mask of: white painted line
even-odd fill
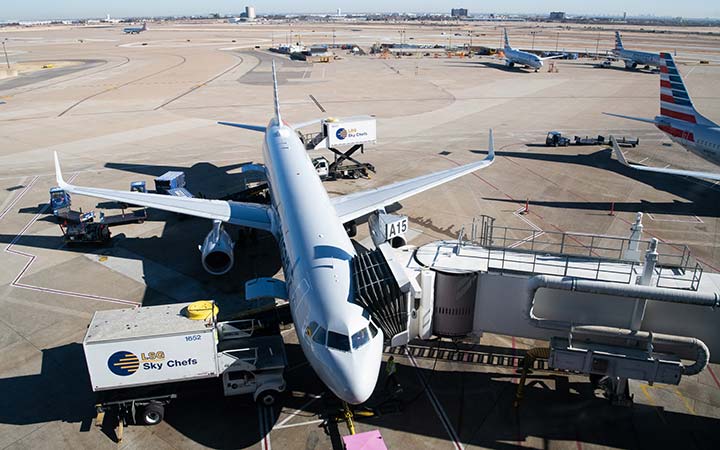
[[[13,249],[14,245],[18,242],[27,230],[42,216],[48,208],[50,204],[46,204],[23,228],[13,239],[4,250],[7,253],[22,256],[30,259],[11,283],[11,286],[23,289],[88,299],[98,301],[135,306],[139,306],[138,302],[97,295],[80,293],[26,284],[20,282],[21,279],[35,261],[38,256]],[[27,193],[34,184],[38,177],[36,177],[23,190],[18,196],[14,204]],[[67,182],[72,182],[78,174],[74,174]],[[0,217],[0,220],[12,206],[12,204]]]
[[[657,218],[650,213],[646,213],[646,214],[651,220],[659,222],[664,222],[687,223],[695,223],[704,224],[704,222],[699,217],[695,215],[691,216],[694,220],[672,219],[661,219]]]
[[[320,396],[319,395],[315,395],[309,394],[312,398],[304,404],[298,409],[297,409],[288,415],[287,417],[277,424],[276,429],[277,427],[281,427],[284,425],[295,416],[301,412],[303,412],[307,406],[308,406],[316,400],[320,398]]]
[[[2,213],[0,213],[0,220],[2,220],[5,216],[15,205],[35,183],[39,178],[39,176],[35,176],[28,185],[23,188],[23,189],[18,195]]]
[[[301,426],[317,424],[324,422],[324,420],[322,419],[318,419],[314,420],[308,421],[303,422],[290,424],[288,425],[281,425],[283,426],[278,425],[273,428],[273,430],[284,429]]]
[[[406,352],[406,355],[416,369],[416,373],[424,387],[427,395],[436,413],[442,422],[443,426],[453,442],[455,450],[464,450],[464,446],[460,441],[459,437],[442,406],[429,385],[427,383],[420,370],[420,368],[412,354]]]

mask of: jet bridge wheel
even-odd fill
[[[143,408],[140,419],[146,425],[156,425],[163,421],[164,415],[164,407],[162,404],[151,402]]]

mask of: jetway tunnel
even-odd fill
[[[550,349],[549,368],[610,377],[622,380],[633,379],[678,385],[682,377],[699,373],[710,362],[720,362],[720,318],[716,309],[720,304],[720,274],[706,272],[685,249],[672,256],[654,240],[642,241],[642,217],[639,213],[629,238],[585,234],[592,244],[564,247],[568,235],[551,237],[562,247],[555,249],[546,241],[525,240],[522,246],[486,235],[435,242],[416,248],[392,249],[385,244],[380,246],[402,295],[394,299],[400,309],[407,308],[406,325],[402,332],[393,331],[391,346],[403,345],[413,339],[428,339],[433,336],[480,339],[484,332],[548,341]],[[501,231],[507,237],[507,230],[483,226],[483,230]],[[617,248],[608,247],[608,241],[618,241]]]

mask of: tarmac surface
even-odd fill
[[[371,179],[327,182],[331,196],[358,191],[484,158],[489,127],[494,130],[498,159],[490,168],[404,201],[402,212],[410,217],[413,246],[457,236],[462,225],[483,214],[495,217],[497,225],[551,231],[570,231],[626,236],[637,211],[645,212],[645,235],[679,247],[686,244],[707,271],[720,272],[720,189],[709,182],[633,171],[617,163],[606,146],[544,148],[546,131],[557,129],[568,135],[628,135],[640,137],[639,147],[625,151],[631,161],[653,166],[713,170],[710,164],[689,153],[651,126],[604,116],[603,111],[646,117],[658,114],[659,75],[643,71],[595,68],[593,60],[557,61],[558,72],[506,69],[496,57],[386,59],[335,52],[341,58],[328,64],[310,65],[265,51],[270,45],[292,40],[355,43],[367,49],[372,43],[399,41],[398,26],[354,24],[303,25],[153,24],[141,35],[122,35],[121,27],[39,28],[0,31],[13,61],[86,61],[81,65],[0,81],[0,179],[0,327],[0,448],[117,448],[112,431],[92,427],[93,401],[80,343],[95,310],[214,298],[227,315],[242,307],[244,281],[261,276],[281,275],[277,247],[269,234],[239,239],[235,267],[227,276],[213,277],[203,271],[197,249],[210,227],[206,221],[151,210],[148,222],[114,228],[112,245],[101,248],[66,247],[47,206],[49,188],[54,186],[52,152],[59,152],[66,178],[80,184],[127,190],[131,181],[152,179],[169,170],[185,170],[190,191],[217,198],[233,193],[243,178],[237,168],[247,162],[262,163],[260,134],[216,125],[219,120],[265,125],[272,113],[270,63],[274,57],[278,65],[283,116],[290,124],[320,117],[374,114],[378,121],[378,142],[360,157],[378,169]],[[382,412],[378,417],[356,417],[357,431],[380,430],[389,448],[719,448],[720,368],[715,364],[696,377],[685,377],[679,386],[631,384],[636,404],[631,408],[613,407],[594,390],[586,378],[541,370],[531,375],[520,409],[513,408],[519,358],[535,341],[487,334],[472,348],[487,357],[488,364],[463,363],[433,356],[397,356],[402,393],[390,399],[380,382],[369,404]],[[165,422],[154,427],[129,426],[120,448],[337,448],[347,428],[333,419],[339,407],[323,395],[324,387],[305,361],[293,331],[286,331],[289,395],[283,407],[265,411],[244,398],[209,397],[179,400],[168,407]],[[679,29],[670,34],[624,33],[625,47],[646,50],[676,50],[687,86],[699,111],[715,121],[720,120],[720,99],[715,88],[720,77],[720,38]],[[510,27],[513,46],[573,50],[612,48],[612,30],[554,29],[545,24],[532,45],[529,25]],[[469,41],[467,27],[404,27],[406,40],[444,44],[450,39]],[[475,45],[498,45],[501,28],[485,24],[470,26]],[[73,196],[73,205],[87,211],[103,207],[111,214],[117,205]],[[357,241],[368,239],[367,227],[360,226]],[[429,348],[452,344],[432,341]],[[529,214],[518,215],[528,201]]]

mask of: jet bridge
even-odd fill
[[[710,362],[720,362],[720,319],[716,310],[720,303],[720,274],[706,272],[685,246],[666,244],[642,238],[642,213],[638,213],[629,237],[606,236],[580,233],[555,233],[495,226],[494,219],[484,216],[463,229],[456,240],[434,242],[416,249],[407,247],[395,250],[395,260],[404,266],[410,290],[407,300],[407,332],[405,342],[437,336],[480,339],[484,332],[549,341],[549,368],[615,379],[616,394],[621,397],[628,378],[677,385],[683,375],[696,375]],[[404,342],[396,332],[396,345]]]

